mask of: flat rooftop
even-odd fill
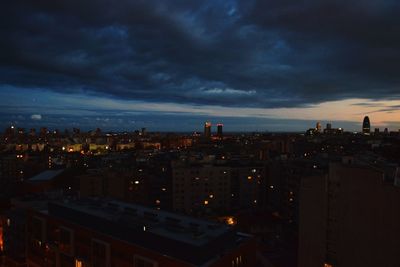
[[[64,170],[65,169],[60,169],[58,170],[48,170],[44,171],[29,179],[30,182],[41,182],[48,181],[52,180],[62,173]]]
[[[53,203],[53,204],[73,210],[88,214],[122,225],[136,226],[146,232],[155,234],[170,239],[179,241],[196,246],[202,246],[225,233],[231,231],[231,228],[223,224],[198,219],[165,211],[157,210],[139,205],[132,204],[114,200],[101,200],[89,198],[84,199],[63,201]]]
[[[70,199],[59,199],[47,200],[45,206],[34,199],[29,199],[30,207],[43,215],[52,217],[62,221],[71,223],[109,237],[157,252],[162,255],[195,265],[202,265],[218,258],[249,239],[249,236],[237,233],[230,227],[226,225],[150,208],[139,205],[127,203],[111,199],[84,198]]]

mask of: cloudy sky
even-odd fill
[[[53,128],[80,127],[84,129],[99,127],[109,130],[131,130],[146,126],[149,130],[184,131],[201,130],[203,121],[223,122],[228,131],[301,131],[314,126],[317,120],[350,130],[359,130],[364,115],[370,115],[372,127],[400,128],[400,2],[396,0],[324,0],[207,0],[84,0],[16,0],[3,3],[0,13],[0,126],[5,127],[10,124],[28,128],[44,125]]]

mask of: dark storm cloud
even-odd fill
[[[117,98],[149,101],[255,107],[282,107],[305,106],[325,101],[357,97],[376,99],[399,99],[400,35],[398,31],[400,24],[400,4],[395,1],[345,1],[341,0],[279,1],[229,1],[217,0],[203,1],[119,0],[53,1],[15,0],[2,4],[0,36],[0,83],[19,87],[38,88],[66,93],[82,93],[104,95]]]

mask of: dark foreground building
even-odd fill
[[[400,205],[399,168],[394,165],[378,165],[376,161],[372,164],[365,162],[354,162],[352,158],[339,163],[330,164],[329,175],[311,177],[303,180],[300,195],[299,267],[352,267],[356,266],[369,267],[383,266],[388,267],[399,266],[400,260]]]
[[[112,200],[89,199],[83,199],[50,201],[33,199],[17,202],[16,206],[25,208],[26,236],[21,238],[20,243],[26,243],[26,260],[27,266],[42,267],[50,266],[95,267],[124,267],[193,266],[256,266],[256,246],[251,236],[235,232],[232,228],[225,225],[197,219],[126,203]],[[17,222],[12,221],[14,217],[10,215],[10,220],[4,231],[6,237],[15,235],[11,226],[15,223],[21,224],[21,219]],[[20,255],[14,251],[8,251],[5,243],[5,253],[11,255]],[[14,260],[5,258],[11,264]]]

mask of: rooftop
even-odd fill
[[[29,179],[29,181],[33,182],[37,182],[48,181],[52,180],[62,173],[65,170],[61,169],[57,169],[59,170],[48,170],[44,171]]]
[[[218,258],[228,251],[249,239],[249,236],[236,233],[231,227],[223,224],[198,219],[170,212],[157,210],[138,205],[118,201],[111,199],[81,198],[71,199],[62,198],[44,201],[47,205],[40,204],[34,199],[28,200],[31,208],[42,214],[89,229],[103,235],[154,251],[162,255],[173,258],[196,265],[201,265]]]
[[[68,200],[60,202],[55,202],[51,204],[88,214],[113,222],[139,228],[146,232],[156,234],[156,235],[183,242],[191,245],[200,246],[204,245],[221,235],[230,231],[230,227],[223,224],[206,221],[165,211],[157,210],[138,205],[123,202],[115,200],[102,200],[91,198],[84,198],[86,199]]]

